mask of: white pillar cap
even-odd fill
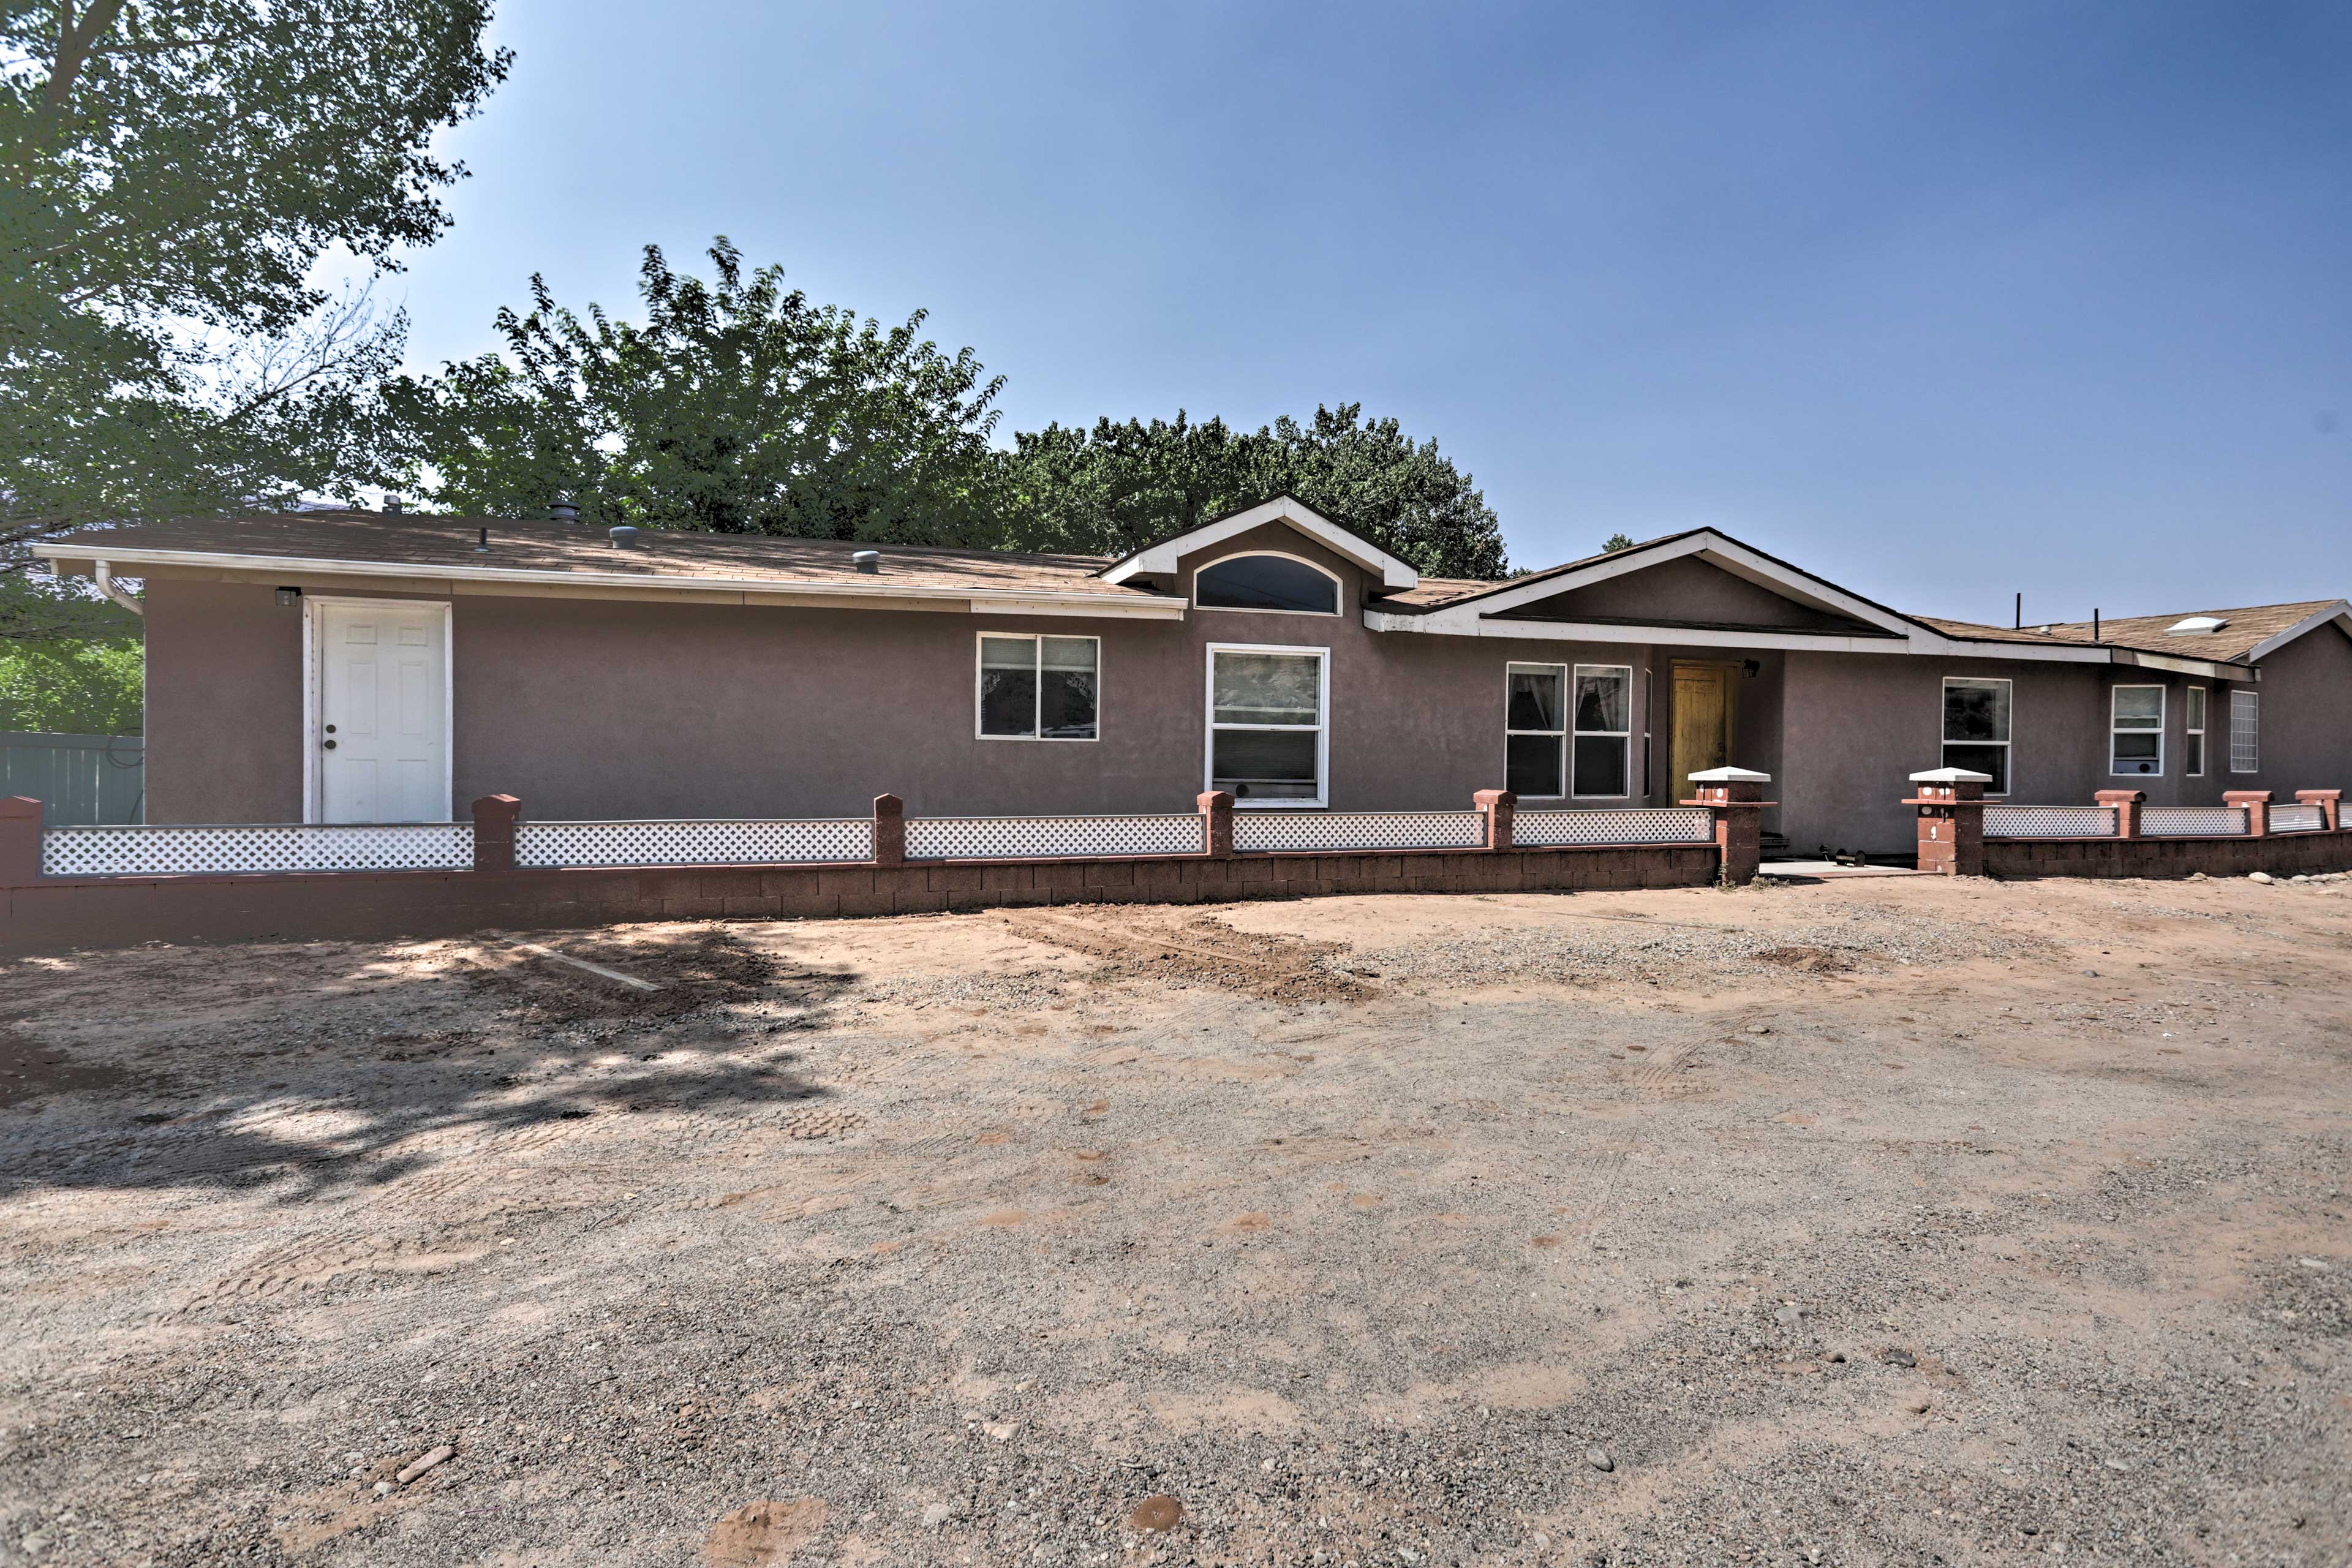
[[[1726,766],[1693,773],[1687,775],[1690,782],[1709,784],[1740,782],[1771,783],[1771,774],[1729,766]]]
[[[1966,782],[1990,784],[1992,780],[1990,774],[1955,767],[1947,767],[1911,773],[1908,780],[1916,784],[1955,784]]]

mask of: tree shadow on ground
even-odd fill
[[[828,1095],[788,1043],[820,1009],[858,984],[855,971],[803,965],[720,926],[625,936],[604,931],[533,937],[532,942],[629,973],[659,988],[646,992],[559,963],[496,937],[387,949],[354,943],[267,944],[101,954],[103,975],[15,967],[0,982],[0,1054],[14,1066],[0,1116],[0,1195],[40,1188],[112,1189],[254,1186],[290,1181],[287,1200],[391,1183],[430,1165],[441,1152],[504,1143],[523,1153],[552,1124],[634,1112],[680,1112],[757,1126]]]

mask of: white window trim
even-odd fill
[[[2166,725],[2168,721],[2168,691],[2163,684],[2132,683],[2110,687],[2109,777],[2139,779],[2166,777],[2168,759]],[[2120,694],[2126,690],[2152,690],[2158,692],[2159,701],[2157,725],[2153,731],[2138,730],[2126,731],[2116,729],[2117,704]],[[2156,767],[2153,773],[2127,773],[2116,768],[2115,740],[2124,732],[2137,735],[2153,733],[2158,739]]]
[[[2188,766],[2190,757],[2184,757],[2184,777],[2205,777],[2210,770],[2210,728],[2211,701],[2210,689],[2200,684],[2184,686],[2184,736],[2197,736],[2200,743],[2189,749],[2197,764],[2194,768]],[[2188,722],[2193,710],[2202,707],[2201,721],[2192,727]],[[2189,693],[2200,694],[2198,701],[2190,701]]]
[[[2261,771],[2260,724],[2260,692],[2232,689],[2231,693],[2230,758],[2230,772],[2233,774],[2258,774]],[[2248,767],[2239,767],[2238,762],[2236,714],[2242,700],[2253,720],[2253,764]]]
[[[320,773],[324,640],[318,631],[319,610],[332,607],[431,609],[438,613],[442,626],[444,675],[443,796],[450,814],[446,820],[457,821],[454,806],[454,606],[450,601],[345,595],[322,595],[302,593],[303,754],[303,820],[306,825],[322,825],[322,778]]]
[[[1094,736],[1047,736],[1042,733],[1042,695],[1043,686],[1042,641],[1048,637],[1063,638],[1066,634],[1049,632],[1030,632],[985,629],[976,633],[974,647],[974,737],[982,741],[1069,743],[1093,743],[1100,740],[1102,729],[1102,704],[1103,686],[1101,637],[1080,634],[1067,635],[1067,640],[1087,640],[1094,642],[1097,715]],[[1033,733],[1024,735],[992,734],[984,731],[982,702],[984,674],[984,640],[1025,638],[1036,644],[1033,670],[1035,680],[1033,700]]]
[[[1631,746],[1633,710],[1633,668],[1629,665],[1578,665],[1571,667],[1570,679],[1565,695],[1567,710],[1562,717],[1568,726],[1567,763],[1570,798],[1581,800],[1618,800],[1633,798]],[[1576,724],[1576,680],[1586,672],[1622,672],[1625,684],[1627,729],[1618,731],[1581,731]],[[1591,794],[1579,790],[1574,775],[1574,739],[1586,735],[1622,739],[1625,743],[1624,790],[1612,795]]]
[[[1944,676],[1939,690],[1939,700],[1946,689],[1954,684],[1982,686],[1998,685],[2010,688],[2008,704],[2010,739],[1997,742],[1952,741],[1942,736],[1944,706],[1939,700],[1939,763],[1946,766],[1952,766],[1943,751],[1953,745],[1983,746],[1999,745],[2007,752],[2006,781],[2008,787],[1997,792],[1989,789],[1984,792],[1985,799],[2007,798],[2014,790],[2014,757],[2013,742],[2016,718],[2014,683],[2011,678],[1963,676]],[[2112,766],[2112,744],[2109,759]]]
[[[1292,616],[1330,619],[1346,614],[1346,584],[1337,574],[1311,560],[1287,552],[1267,549],[1251,549],[1230,552],[1195,567],[1192,574],[1192,608],[1215,613]],[[1228,562],[1259,556],[1271,556],[1297,563],[1329,579],[1333,583],[1335,609],[1331,612],[1250,608],[1242,606],[1207,605],[1199,600],[1199,580],[1202,574]]]
[[[1214,673],[1216,658],[1220,653],[1266,654],[1316,657],[1318,664],[1317,746],[1317,795],[1311,799],[1248,800],[1235,797],[1235,809],[1325,808],[1328,805],[1329,779],[1328,755],[1331,721],[1329,688],[1330,677],[1330,649],[1327,647],[1212,643],[1205,647],[1204,682],[1204,735],[1202,791],[1213,791],[1215,735],[1221,729],[1298,732],[1300,726],[1261,724],[1219,724],[1215,719]]]
[[[1502,779],[1508,785],[1510,739],[1519,736],[1549,736],[1556,741],[1561,792],[1550,795],[1521,795],[1519,799],[1550,801],[1569,798],[1570,778],[1569,736],[1571,732],[1572,716],[1567,710],[1572,696],[1571,668],[1566,665],[1515,660],[1506,662],[1506,719]],[[1559,679],[1562,707],[1561,728],[1556,731],[1514,729],[1508,721],[1513,676],[1521,671],[1555,673]]]

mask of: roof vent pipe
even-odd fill
[[[387,493],[383,499],[383,510],[384,514],[394,516],[401,515],[404,510],[404,502],[402,498],[395,494]]]
[[[2095,607],[2093,625],[2093,641],[2095,643],[2101,640],[2101,623],[2100,611]]]
[[[611,527],[607,530],[612,547],[618,549],[634,549],[639,547],[641,536],[639,530],[635,526],[624,524]]]
[[[551,521],[560,524],[576,524],[579,520],[579,508],[575,501],[565,500],[559,500],[551,503],[549,510]]]
[[[880,559],[878,551],[862,550],[852,552],[851,560],[856,572],[866,574],[878,574]]]
[[[489,549],[488,539],[488,530],[486,526],[478,528],[478,543],[473,552],[481,553],[488,552]]]

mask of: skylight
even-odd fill
[[[2209,616],[2192,616],[2177,622],[2167,629],[2167,636],[2187,636],[2210,634],[2221,629],[2228,624],[2224,618]]]

